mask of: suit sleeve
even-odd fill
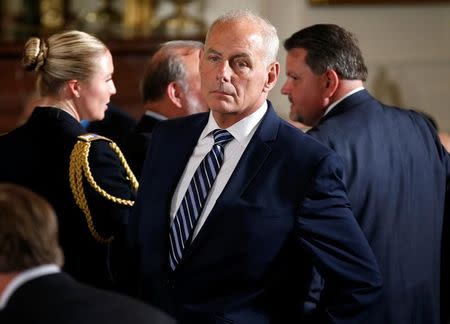
[[[447,152],[444,155],[444,161],[446,172],[446,182],[445,205],[444,215],[442,236],[441,263],[441,300],[442,304],[441,311],[441,323],[448,323],[450,320],[450,280],[449,276],[450,270],[450,204],[450,156]]]
[[[108,142],[104,141],[96,141],[92,143],[89,158],[89,164],[94,179],[100,187],[110,195],[118,198],[135,201],[135,194],[127,177],[125,170],[116,154],[111,148]],[[97,218],[98,222],[106,222],[110,224],[113,232],[120,226],[127,224],[131,206],[129,206],[117,203],[94,190],[91,185],[87,185],[88,189],[86,191],[88,203],[92,209],[93,219]]]
[[[311,254],[318,271],[324,279],[326,288],[322,293],[320,301],[320,320],[316,320],[316,323],[358,323],[363,322],[366,311],[377,302],[381,291],[381,277],[377,263],[369,245],[353,216],[342,179],[342,163],[334,153],[330,153],[320,161],[315,175],[311,179],[305,198],[302,204],[296,226],[300,243],[304,249]]]

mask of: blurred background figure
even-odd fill
[[[113,140],[122,150],[125,144],[127,136],[132,132],[137,123],[135,119],[126,112],[120,108],[110,103],[105,113],[105,117],[104,119],[91,122],[87,120],[83,120],[81,123],[85,128],[87,132],[91,133],[95,133],[106,137]]]
[[[440,128],[435,118],[430,114],[423,111],[417,111],[420,113],[429,121],[438,134],[440,140],[447,152],[450,152],[450,134],[444,131],[440,130]]]
[[[115,144],[108,139],[95,136],[80,137],[85,131],[79,120],[99,120],[103,118],[111,96],[117,93],[112,78],[114,68],[111,53],[105,45],[94,36],[78,31],[68,31],[52,35],[47,39],[32,37],[25,44],[23,59],[24,68],[37,74],[38,97],[34,101],[37,106],[25,124],[0,137],[0,150],[5,153],[0,160],[0,182],[9,182],[22,185],[45,197],[57,211],[60,227],[60,241],[66,260],[64,269],[80,281],[104,288],[112,288],[114,284],[110,267],[110,245],[114,235],[120,235],[134,201],[137,182]]]
[[[72,324],[109,323],[138,323],[170,324],[175,322],[161,312],[145,304],[117,294],[96,289],[79,283],[59,269],[63,263],[63,254],[58,242],[58,225],[54,210],[44,198],[23,187],[12,184],[0,183],[0,323]]]
[[[446,132],[443,131],[439,131],[438,134],[442,144],[449,153],[450,151],[450,134]]]
[[[140,174],[151,132],[157,123],[162,120],[185,116],[197,113],[209,111],[200,91],[199,56],[204,44],[198,41],[178,40],[163,43],[150,59],[146,68],[141,84],[141,93],[144,104],[144,113],[124,147],[124,151],[131,166],[136,175]]]

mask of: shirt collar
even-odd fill
[[[327,109],[325,112],[324,116],[328,114],[333,108],[346,98],[355,93],[364,89],[365,88],[361,86],[349,92],[341,98],[338,100],[329,105]]]
[[[164,120],[168,119],[168,118],[160,114],[153,111],[147,110],[145,111],[145,115],[155,118],[159,120]]]
[[[254,112],[226,129],[240,144],[245,146],[250,139],[249,135],[250,136],[258,125],[262,119],[268,108],[266,99],[261,106]],[[200,136],[200,140],[204,139],[207,136],[214,130],[220,128],[215,120],[213,116],[212,111],[210,111],[209,116],[208,122]]]
[[[24,284],[29,281],[42,276],[46,275],[60,272],[60,268],[54,264],[47,264],[35,267],[34,267],[21,272],[10,281],[7,285],[4,290],[0,295],[0,310],[5,308],[10,298],[17,289]]]

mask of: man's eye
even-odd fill
[[[221,59],[219,57],[215,56],[209,56],[208,59],[209,61],[213,62],[217,62]]]
[[[239,68],[240,69],[248,68],[249,66],[248,62],[239,60],[233,63],[235,67]]]

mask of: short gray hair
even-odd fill
[[[169,83],[176,81],[187,91],[188,85],[186,78],[186,69],[184,64],[180,57],[182,56],[189,55],[195,50],[199,50],[203,49],[203,43],[198,41],[184,40],[175,40],[161,44],[159,48],[152,56],[149,61],[145,71],[144,76],[141,82],[141,95],[144,103],[148,101],[155,101],[161,99],[163,96]]]
[[[277,60],[278,51],[279,47],[279,40],[276,28],[267,20],[249,10],[233,10],[222,15],[217,18],[211,25],[206,36],[206,40],[208,40],[209,35],[216,25],[233,22],[241,20],[246,20],[252,22],[260,28],[261,35],[263,40],[264,47],[266,52],[265,58],[267,64],[271,64]]]

